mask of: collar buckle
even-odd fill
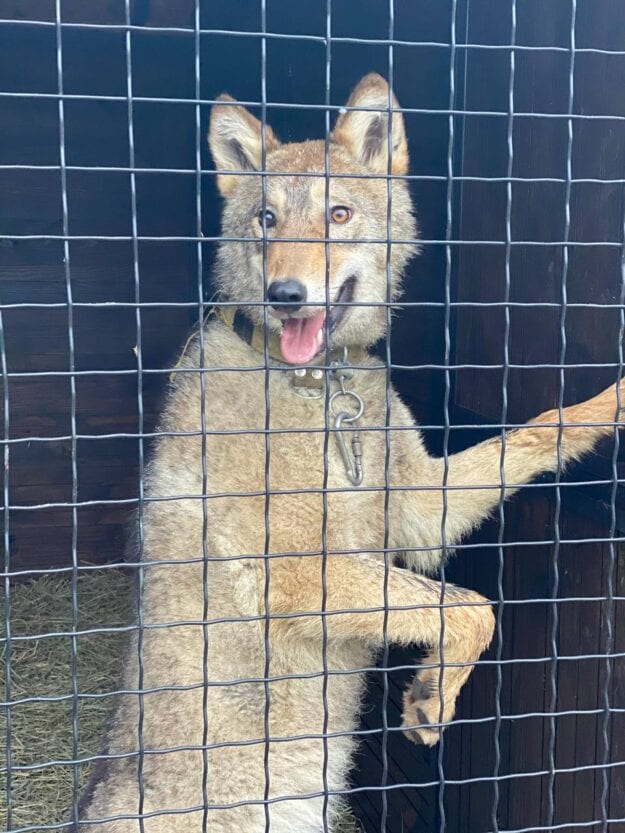
[[[296,394],[305,398],[320,399],[324,394],[325,382],[324,378],[325,374],[321,368],[311,368],[304,367],[297,368],[291,372],[291,384],[293,389]]]

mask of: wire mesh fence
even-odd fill
[[[220,5],[191,1],[7,4],[0,24],[3,206],[0,210],[0,349],[3,390],[4,759],[0,768],[6,830],[215,831],[464,831],[621,830],[625,824],[625,588],[619,432],[625,317],[623,168],[625,152],[622,84],[625,14],[609,2],[562,0],[552,3],[354,2],[297,8],[268,0]],[[127,614],[131,575],[134,615]]]

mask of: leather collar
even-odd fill
[[[261,326],[255,326],[240,309],[233,306],[222,307],[218,306],[214,308],[214,313],[218,319],[256,351],[265,356],[265,328]],[[279,336],[272,332],[267,332],[267,343],[268,355],[273,359],[281,363],[286,364],[281,352]]]

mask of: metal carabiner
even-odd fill
[[[338,390],[329,398],[329,412],[337,419],[340,414],[342,417],[342,421],[347,423],[357,421],[362,415],[364,411],[364,404],[362,398],[354,391],[349,391]],[[339,415],[335,414],[334,408],[335,402],[340,396],[352,400],[356,408],[354,415],[346,411],[341,411]]]
[[[345,467],[346,474],[350,482],[355,486],[361,485],[363,480],[362,449],[358,430],[355,424],[356,417],[352,416],[347,412],[341,412],[335,417],[334,428],[339,450],[341,456]],[[347,430],[342,427],[345,422],[349,423],[352,436],[351,443],[351,455],[341,431]]]

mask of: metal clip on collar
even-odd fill
[[[363,400],[356,392],[347,390],[345,386],[345,381],[353,377],[353,372],[347,364],[347,351],[345,350],[342,363],[333,363],[332,375],[338,380],[340,389],[330,396],[329,409],[334,419],[334,430],[340,454],[344,463],[347,476],[350,482],[355,486],[361,485],[363,480],[362,447],[357,426],[357,422],[363,414],[364,408]],[[347,425],[351,435],[351,452],[348,447],[344,435],[344,425]],[[349,410],[344,410],[345,406],[355,409],[353,413]]]

